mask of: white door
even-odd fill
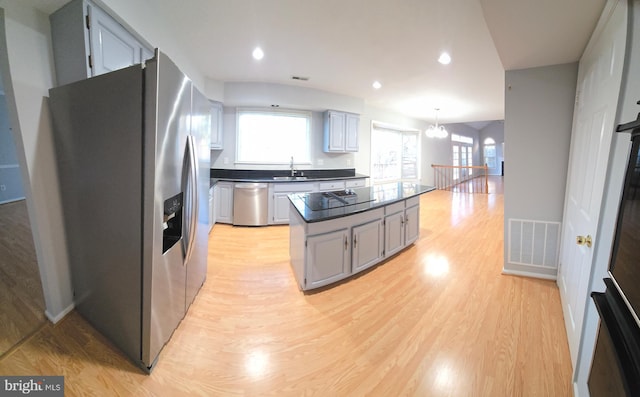
[[[591,236],[593,243],[598,238],[597,231],[604,186],[620,88],[626,38],[626,2],[618,1],[616,7],[606,8],[581,60],[579,68],[577,98],[574,115],[564,213],[564,219],[558,280],[572,362],[575,369],[579,346],[593,258],[593,246],[577,245],[577,236]]]

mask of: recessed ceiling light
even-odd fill
[[[438,59],[438,62],[444,65],[446,65],[450,63],[451,62],[451,58],[449,54],[447,52],[443,52]]]
[[[372,85],[374,89],[378,90],[379,89],[382,87],[381,83],[378,81],[374,81]]]
[[[257,60],[261,60],[264,56],[264,52],[263,51],[260,47],[257,47],[253,50],[252,54],[253,58]]]

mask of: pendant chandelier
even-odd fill
[[[436,114],[436,121],[435,125],[431,125],[427,128],[425,132],[427,137],[432,138],[441,138],[439,139],[445,138],[448,136],[448,132],[446,130],[443,125],[438,126],[438,114],[439,108],[435,108]]]

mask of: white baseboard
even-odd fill
[[[74,304],[72,303],[66,308],[61,312],[54,316],[47,310],[45,310],[45,314],[48,319],[54,324],[55,324],[61,320],[69,313],[75,308]]]
[[[557,280],[557,276],[555,275],[549,275],[532,272],[522,271],[513,270],[509,270],[503,269],[501,274],[508,275],[512,275],[529,277],[550,280]]]

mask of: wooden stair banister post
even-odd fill
[[[485,187],[485,193],[488,194],[488,167],[486,163],[485,163],[484,167],[484,171]]]

